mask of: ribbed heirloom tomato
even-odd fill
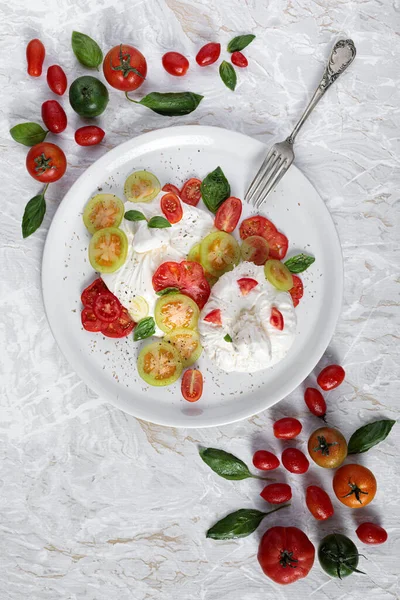
[[[66,158],[64,153],[57,145],[46,142],[42,142],[32,147],[29,151],[26,158],[26,167],[30,175],[35,179],[43,183],[51,183],[60,179],[65,173],[67,166]]]
[[[343,435],[336,429],[328,427],[323,427],[314,431],[311,435],[308,442],[308,451],[313,461],[318,465],[324,468],[338,468],[343,462],[347,455],[347,443]]]
[[[361,465],[355,464],[348,464],[341,467],[337,470],[333,479],[333,489],[336,496],[343,504],[351,508],[360,508],[369,504],[374,499],[377,489],[377,485],[375,477],[369,469]]]
[[[142,53],[133,46],[123,44],[119,44],[111,49],[107,54],[103,63],[103,69],[104,75],[108,83],[113,87],[119,90],[126,92],[132,91],[140,87],[143,83],[147,74],[147,65],[146,60]]]
[[[301,530],[295,527],[272,527],[266,531],[261,540],[258,552],[258,560],[265,575],[278,584],[285,585],[292,583],[307,576],[313,565],[315,556],[315,548],[305,533]]]

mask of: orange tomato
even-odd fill
[[[374,475],[369,469],[361,465],[355,464],[349,464],[341,467],[337,470],[333,479],[333,490],[340,502],[351,508],[360,508],[369,504],[375,496],[377,489],[377,483]]]
[[[318,465],[324,468],[338,468],[343,462],[347,455],[347,444],[345,439],[341,432],[336,429],[329,427],[321,427],[313,432],[310,437],[308,443],[308,451],[313,461]]]

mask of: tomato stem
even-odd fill
[[[44,187],[42,194],[42,196],[44,196],[49,186],[49,183],[47,183]]]
[[[298,563],[298,559],[293,558],[293,552],[288,552],[287,550],[283,550],[280,554],[280,558],[279,562],[283,568],[289,567],[293,568],[297,568],[297,564],[292,564],[294,563]]]
[[[360,497],[360,494],[368,495],[368,492],[364,491],[361,490],[357,485],[358,484],[351,483],[350,479],[348,483],[348,484],[351,489],[351,491],[347,494],[341,497],[344,498],[348,497],[354,494],[357,500],[362,505],[362,501]]]
[[[117,71],[121,71],[124,78],[128,77],[129,73],[133,72],[144,80],[145,78],[139,71],[130,65],[131,55],[128,53],[123,54],[122,49],[122,44],[120,44],[120,48],[119,57],[120,62],[119,66],[115,67],[112,64],[111,55],[110,58],[110,66],[112,70]]]
[[[338,442],[336,442],[328,443],[325,437],[323,436],[317,436],[318,442],[318,446],[315,446],[313,449],[314,452],[318,452],[320,451],[323,456],[329,456],[330,452],[329,453],[329,448],[332,446],[338,445]]]

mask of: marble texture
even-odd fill
[[[96,398],[73,373],[55,344],[43,311],[40,282],[41,259],[46,232],[59,203],[68,188],[95,159],[119,143],[145,131],[177,124],[217,125],[232,128],[270,143],[286,136],[316,85],[332,44],[343,35],[354,39],[358,53],[351,70],[331,89],[296,141],[296,162],[326,201],[340,234],[345,262],[345,289],[343,311],[334,337],[320,365],[336,359],[347,369],[346,383],[328,395],[329,420],[348,436],[361,424],[382,417],[398,417],[399,355],[399,257],[400,21],[399,2],[372,0],[349,1],[337,0],[132,0],[85,2],[81,0],[18,0],[0,5],[0,86],[2,190],[0,365],[1,372],[0,419],[0,597],[5,600],[132,600],[254,600],[299,598],[393,600],[400,597],[399,582],[399,426],[383,444],[354,460],[371,468],[378,475],[378,495],[369,509],[351,512],[335,502],[336,514],[327,524],[315,522],[304,508],[304,485],[321,481],[329,490],[331,474],[313,467],[305,477],[278,474],[294,486],[292,508],[266,520],[259,533],[242,540],[219,543],[204,539],[206,528],[236,507],[262,507],[259,481],[230,482],[219,479],[197,458],[198,445],[227,448],[249,463],[254,449],[265,446],[279,451],[281,446],[271,435],[271,422],[287,414],[302,417],[305,431],[297,445],[304,449],[308,433],[318,425],[305,409],[300,388],[272,409],[238,424],[207,430],[175,430],[138,421]],[[99,121],[108,134],[101,146],[83,150],[73,142],[73,131],[81,122],[63,97],[70,127],[57,138],[68,156],[69,168],[65,177],[47,191],[48,209],[42,229],[26,241],[21,239],[20,226],[24,205],[40,189],[23,168],[26,149],[10,140],[8,129],[23,120],[40,120],[40,104],[51,96],[43,76],[37,81],[25,75],[25,45],[30,38],[41,37],[47,48],[46,67],[58,61],[65,69],[70,81],[85,72],[72,55],[70,37],[73,28],[94,36],[104,50],[122,41],[139,46],[149,61],[149,78],[142,91],[186,88],[206,95],[195,114],[169,120],[129,104],[115,91],[110,92],[110,106]],[[326,533],[338,529],[356,540],[354,529],[368,517],[382,523],[389,532],[389,543],[379,548],[359,546],[368,559],[360,559],[360,568],[368,573],[339,582],[328,578],[316,564],[306,581],[282,589],[263,577],[255,557],[260,534],[272,523],[302,526],[315,544]],[[193,66],[185,81],[172,81],[162,70],[160,58],[167,49],[182,50],[193,62],[197,49],[208,40],[219,40],[224,46],[234,35],[251,31],[258,37],[246,51],[250,68],[240,71],[237,92],[231,93],[219,80],[216,66],[202,70]]]

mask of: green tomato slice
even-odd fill
[[[187,260],[201,264],[200,251],[200,243],[196,243],[190,250],[188,254]]]
[[[265,263],[264,267],[264,271],[266,279],[277,289],[281,291],[289,291],[293,286],[293,279],[292,275],[288,269],[283,263],[278,260],[270,259]]]
[[[243,241],[241,247],[241,256],[243,261],[251,262],[258,266],[264,265],[268,257],[269,251],[269,244],[263,237],[259,236],[250,236]]]
[[[146,171],[136,171],[127,178],[124,185],[124,192],[127,199],[132,202],[149,202],[155,198],[159,193],[161,188],[160,183],[156,176],[150,172]]]
[[[147,383],[153,386],[166,386],[175,382],[181,375],[183,368],[182,362],[180,358],[178,350],[173,345],[163,341],[152,343],[144,347],[139,354],[138,359],[137,366],[140,377]]]
[[[240,248],[235,238],[227,232],[219,231],[207,235],[202,241],[200,247],[200,253],[201,263],[206,272],[216,277],[218,277],[227,272],[232,270],[239,262],[240,258]]]
[[[194,364],[201,354],[203,349],[200,340],[200,336],[195,330],[180,328],[173,331],[165,336],[164,340],[171,343],[178,351],[182,361],[183,367],[185,368]]]
[[[138,323],[139,321],[148,316],[149,310],[149,306],[147,300],[143,296],[137,295],[132,298],[128,303],[127,309],[130,315],[134,321]]]
[[[90,241],[89,248],[89,259],[90,263],[95,270],[101,273],[112,273],[119,269],[124,263],[126,259],[128,250],[128,240],[125,233],[121,230],[115,227],[111,227],[96,231]]]
[[[85,208],[83,215],[83,221],[90,234],[94,234],[98,230],[110,227],[118,227],[122,220],[124,213],[124,206],[121,200],[116,196],[112,194],[98,194],[90,199]]]
[[[178,293],[171,293],[161,297],[157,301],[155,309],[155,319],[159,328],[167,334],[177,329],[196,329],[199,316],[199,309],[196,303],[186,295]]]

